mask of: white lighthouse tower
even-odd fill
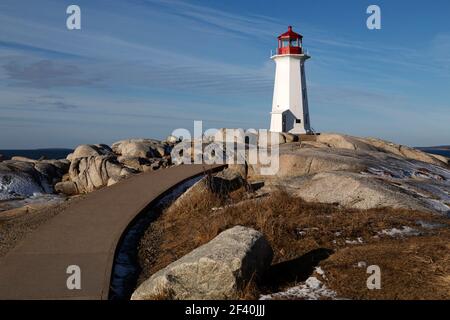
[[[304,63],[309,57],[304,51],[302,45],[302,40],[303,36],[294,32],[289,25],[288,31],[282,34],[278,38],[278,46],[276,54],[271,57],[276,63],[276,68],[271,120],[270,131],[275,132],[288,132],[296,134],[300,134],[311,133],[308,105],[306,82]]]

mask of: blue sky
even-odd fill
[[[276,36],[286,30],[288,25],[304,35],[304,45],[312,57],[306,64],[312,126],[316,131],[339,132],[362,136],[374,136],[413,146],[450,144],[450,21],[448,17],[450,2],[446,0],[424,1],[327,1],[313,0],[277,1],[236,0],[218,1],[105,0],[86,1],[42,0],[37,1],[1,0],[0,5],[0,148],[73,147],[82,143],[111,143],[123,138],[142,137],[163,138],[177,128],[193,128],[193,120],[204,120],[204,129],[222,127],[265,128],[269,126],[275,64],[268,58],[276,43]],[[71,4],[80,5],[82,13],[82,30],[69,31],[66,27],[66,7]],[[373,31],[366,29],[366,8],[371,4],[380,5],[382,15],[382,29]]]

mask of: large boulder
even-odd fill
[[[76,148],[73,153],[69,154],[66,158],[70,161],[74,161],[75,159],[89,157],[93,156],[108,155],[112,155],[113,153],[112,149],[108,146],[103,144],[97,144],[95,145],[81,145]]]
[[[62,180],[63,175],[67,173],[69,168],[70,164],[67,160],[41,160],[43,161],[38,161],[34,163],[34,167],[42,176],[46,177],[47,182],[52,186],[58,182]]]
[[[55,192],[63,194],[70,196],[79,194],[80,193],[77,186],[75,182],[71,181],[63,181],[56,183],[54,188],[55,190]]]
[[[132,295],[132,300],[142,300],[151,299],[162,294],[171,299],[189,300],[194,299],[238,299],[239,292],[254,275],[258,276],[265,272],[271,263],[273,252],[268,242],[261,233],[253,229],[240,226],[236,226],[221,233],[208,243],[198,248],[156,273],[138,287]]]
[[[140,158],[148,158],[161,157],[170,154],[169,146],[157,140],[151,139],[130,139],[116,142],[112,146],[112,150],[117,154],[125,157]]]
[[[167,143],[172,145],[177,143],[181,141],[180,140],[178,137],[171,135],[169,135],[166,139],[166,141]]]
[[[338,149],[344,149],[368,151],[377,151],[396,155],[408,159],[416,160],[432,164],[441,165],[447,164],[447,162],[440,157],[433,156],[424,152],[407,146],[396,144],[395,143],[374,138],[363,138],[331,133],[323,133],[316,137],[317,142],[326,145],[331,148]]]
[[[113,184],[135,172],[135,171],[120,164],[115,157],[102,155],[103,156],[94,156],[74,159],[71,163],[69,173],[70,181],[76,185],[76,190],[80,193],[85,193],[90,192],[105,186]],[[69,190],[72,190],[72,185]]]

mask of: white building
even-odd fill
[[[299,134],[311,133],[309,114],[305,72],[304,63],[309,57],[304,51],[302,45],[302,40],[303,36],[292,31],[292,27],[288,26],[288,31],[282,34],[278,38],[278,46],[276,54],[271,57],[276,63],[276,68],[271,120],[270,131],[275,132],[287,132]]]

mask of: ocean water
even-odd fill
[[[429,153],[434,154],[445,156],[450,158],[450,146],[447,146],[443,147],[420,147],[416,149]]]
[[[68,154],[73,152],[73,149],[55,148],[49,148],[47,149],[41,149],[23,150],[17,149],[19,150],[0,150],[0,155],[3,155],[4,159],[9,159],[14,156],[19,156],[26,157],[32,159],[39,159],[44,156],[47,159],[62,159],[66,158]]]

